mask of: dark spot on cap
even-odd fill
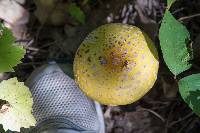
[[[89,61],[87,62],[91,62],[91,58],[89,56],[87,60]]]
[[[128,66],[128,62],[129,61],[125,60],[124,65],[125,67]]]
[[[111,52],[110,55],[112,57],[114,57],[114,52]]]
[[[106,59],[102,58],[104,57],[99,56],[99,60],[101,65],[106,65],[107,63]]]
[[[85,45],[87,44],[83,43],[83,47],[87,46]]]
[[[77,50],[77,55],[80,55],[80,49]]]
[[[81,57],[83,56],[80,54],[80,50],[78,50],[77,53],[78,56]]]
[[[87,53],[91,50],[88,49],[84,52]]]

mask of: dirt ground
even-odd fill
[[[67,63],[72,64],[76,50],[86,35],[96,27],[105,23],[116,22],[125,23],[138,26],[148,34],[154,41],[159,53],[160,63],[158,78],[152,90],[137,102],[129,105],[113,107],[109,106],[102,106],[104,114],[107,133],[199,133],[200,127],[200,120],[183,101],[178,92],[177,82],[174,78],[172,74],[168,69],[163,61],[158,38],[158,32],[165,8],[167,3],[162,0],[95,0],[89,4],[81,6],[86,15],[86,22],[82,25],[76,23],[70,16],[63,25],[55,26],[40,23],[34,13],[38,9],[33,1],[27,0],[25,7],[30,12],[30,18],[27,27],[27,31],[25,36],[19,38],[18,42],[23,44],[26,47],[27,51],[26,55],[22,63],[15,68],[16,72],[14,73],[4,74],[0,79],[6,79],[9,77],[17,76],[21,81],[25,81],[32,71],[38,67],[50,61],[55,61],[58,63]],[[191,16],[200,13],[200,0],[177,0],[177,1],[170,10],[176,18],[181,20],[190,32],[193,43],[195,60],[193,62],[195,66],[182,75],[187,75],[192,73],[196,73],[200,71],[200,55],[198,51],[200,50],[200,17]],[[79,5],[81,4],[78,0],[72,0]]]

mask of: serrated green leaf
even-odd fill
[[[166,63],[171,72],[175,75],[177,75],[191,67],[191,65],[189,62],[193,57],[191,51],[191,49],[187,48],[190,38],[189,32],[187,30],[185,26],[184,26],[178,21],[173,17],[169,11],[166,11],[160,28],[159,35],[160,42],[161,48],[163,54],[164,60]]]
[[[167,0],[167,8],[169,9],[176,0]]]
[[[0,73],[5,72],[13,71],[13,67],[22,62],[19,61],[24,57],[25,51],[22,46],[19,46],[15,44],[14,43],[15,40],[12,34],[11,30],[8,29],[4,27],[0,24],[0,32],[1,30],[0,37]]]
[[[200,116],[200,74],[195,74],[188,76],[180,80],[178,84],[179,84],[179,91],[181,95],[184,100],[195,113],[199,116]]]
[[[0,23],[0,44],[13,44],[15,40],[15,38],[13,36],[12,31],[5,27]]]
[[[4,104],[0,110],[0,124],[2,124],[5,131],[9,130],[8,129],[12,131],[17,131],[19,132],[21,127],[28,128],[31,126],[35,126],[36,122],[36,121],[32,114],[31,115],[32,109],[33,101],[31,93],[27,87],[25,86],[23,82],[18,82],[16,78],[11,78],[13,79],[6,80],[1,82],[0,85],[0,99],[8,102],[8,104]]]
[[[79,22],[82,24],[86,23],[85,22],[85,15],[83,11],[74,3],[70,3],[72,4],[69,4],[68,9],[68,13],[73,17]]]

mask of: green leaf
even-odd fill
[[[0,123],[0,133],[5,133],[5,132],[2,125]]]
[[[2,72],[6,72],[13,71],[13,67],[22,62],[19,61],[24,57],[25,51],[22,46],[17,46],[19,45],[14,44],[15,39],[14,38],[11,31],[8,29],[4,27],[0,24],[0,73]]]
[[[66,63],[64,64],[58,64],[58,65],[66,75],[67,75],[73,79],[74,79],[73,66],[72,64]]]
[[[88,3],[90,1],[88,0],[83,0],[82,5],[84,5]]]
[[[3,100],[8,101],[1,107],[0,112],[0,124],[2,124],[5,131],[9,130],[8,129],[12,131],[17,131],[19,132],[21,127],[28,128],[31,126],[35,126],[36,122],[36,121],[32,114],[31,113],[32,109],[33,101],[31,93],[27,87],[25,86],[23,82],[18,82],[16,78],[11,78],[13,79],[6,80],[1,82],[0,85],[0,99]]]
[[[169,9],[176,0],[167,0],[167,9]]]
[[[13,44],[15,40],[15,38],[13,36],[12,31],[5,27],[0,23],[0,44]]]
[[[193,59],[192,53],[190,48],[187,48],[190,38],[189,32],[187,30],[185,26],[184,26],[178,21],[173,17],[169,11],[166,11],[160,28],[159,35],[160,42],[161,48],[163,55],[164,60],[166,63],[171,72],[175,75],[177,75],[191,67],[191,64],[188,62]]]
[[[82,24],[86,23],[85,22],[85,15],[83,11],[74,3],[70,3],[72,4],[69,4],[68,9],[68,13],[73,17],[79,22]]]
[[[192,75],[191,75],[180,80],[179,83],[179,90],[181,95],[184,100],[195,113],[199,116],[200,116],[200,74],[194,74]]]

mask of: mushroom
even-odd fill
[[[75,56],[73,69],[74,69],[75,80],[81,89],[86,95],[102,104],[109,105],[122,105],[129,104],[138,100],[142,97],[151,89],[155,82],[157,78],[158,66],[159,68],[158,55],[156,49],[153,43],[149,37],[137,27],[125,24],[115,23],[111,23],[99,27],[93,31],[87,36],[78,49]]]

